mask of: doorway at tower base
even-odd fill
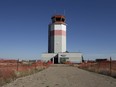
[[[46,62],[50,61],[54,64],[58,64],[67,62],[76,63],[81,63],[82,61],[82,53],[78,52],[64,53],[66,52],[62,53],[43,53],[41,57],[42,57],[42,60]]]
[[[57,55],[57,53],[43,53],[41,56],[42,59],[40,59],[44,61],[45,62],[51,61],[54,65],[54,59]]]

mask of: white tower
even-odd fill
[[[65,17],[62,15],[56,15],[51,18],[52,20],[52,22],[53,23],[49,24],[49,29],[48,36],[49,34],[48,39],[48,53],[53,53],[66,52],[66,28]]]

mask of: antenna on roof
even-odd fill
[[[64,10],[64,16],[65,14],[65,8]]]
[[[56,15],[56,10],[54,10],[54,15]]]

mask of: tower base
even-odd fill
[[[50,61],[54,64],[62,63],[62,64],[66,62],[77,63],[81,63],[82,61],[82,53],[77,52],[73,52],[71,53],[43,53],[42,56],[42,60],[46,62]]]

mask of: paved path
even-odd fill
[[[2,87],[116,87],[116,79],[115,79],[111,77],[106,76],[94,73],[82,70],[75,67],[65,66],[60,65],[56,66],[52,66],[47,69],[32,75],[21,78],[18,79],[11,83],[4,86]]]

